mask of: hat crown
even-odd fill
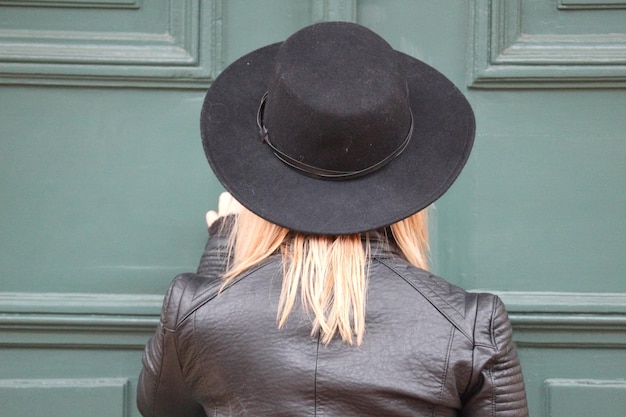
[[[278,51],[269,83],[263,118],[273,145],[290,158],[320,169],[347,172],[364,170],[381,162],[398,150],[406,140],[411,124],[411,119],[406,78],[398,59],[398,53],[385,41],[369,29],[355,24],[333,22],[313,25],[298,32],[284,42]]]

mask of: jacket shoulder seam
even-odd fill
[[[180,327],[185,322],[200,308],[216,298],[221,293],[232,287],[247,277],[251,274],[267,265],[271,261],[267,260],[267,261],[262,262],[246,271],[229,282],[225,285],[216,285],[202,293],[198,295],[195,290],[188,306],[185,307],[185,311],[180,319],[176,324],[176,329]],[[197,280],[206,280],[208,277],[194,274],[193,278]],[[216,284],[222,281],[220,280],[216,280]]]
[[[380,263],[384,265],[406,282],[418,292],[436,309],[462,334],[474,345],[474,338],[470,331],[464,328],[461,322],[466,320],[465,315],[456,308],[445,300],[438,292],[438,288],[429,285],[422,280],[410,279],[385,260],[377,258]],[[452,312],[459,317],[463,318],[463,320],[453,317]],[[471,293],[466,293],[470,295],[476,295]],[[430,278],[434,275],[430,274]]]

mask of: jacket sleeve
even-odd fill
[[[479,294],[475,332],[475,345],[473,361],[473,375],[469,391],[464,398],[464,403],[461,415],[465,417],[528,417],[528,412],[525,388],[520,364],[512,338],[512,327],[503,303],[498,297],[490,294]]]
[[[228,262],[228,241],[235,219],[235,215],[228,216],[219,218],[213,223],[209,229],[209,238],[207,242],[197,270],[198,275],[219,277],[226,269]]]
[[[205,416],[204,412],[199,404],[191,398],[190,392],[184,381],[178,357],[175,341],[175,329],[179,307],[186,287],[194,275],[184,274],[175,278],[166,295],[159,324],[155,333],[146,345],[143,357],[143,369],[139,377],[137,393],[137,406],[144,417],[161,417],[174,416],[178,417],[197,416]],[[209,237],[197,271],[197,275],[218,277],[226,269],[228,239],[234,220],[234,215],[217,219],[209,230]]]
[[[184,382],[175,343],[175,328],[180,301],[185,289],[193,275],[188,273],[175,278],[166,295],[159,324],[155,333],[146,345],[143,357],[143,369],[139,377],[137,393],[137,405],[139,410],[144,417],[206,417],[203,408],[191,396],[191,392]]]

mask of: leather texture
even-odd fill
[[[524,384],[519,362],[512,339],[511,325],[503,303],[495,295],[469,293],[427,272],[411,266],[382,244],[374,243],[369,275],[365,338],[361,347],[350,346],[338,339],[326,345],[310,334],[310,318],[297,307],[283,329],[277,329],[276,313],[281,286],[281,258],[276,255],[239,277],[223,290],[219,277],[225,266],[225,236],[215,233],[209,240],[197,274],[182,274],[175,278],[166,296],[158,330],[146,346],[138,388],[137,404],[143,416],[255,416],[324,416],[331,417],[364,416],[465,416],[518,417],[528,416]]]

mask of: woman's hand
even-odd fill
[[[238,214],[242,207],[240,203],[236,200],[228,192],[224,192],[220,194],[218,201],[218,212],[211,210],[206,213],[206,223],[209,228],[218,218],[226,216],[230,214]]]

